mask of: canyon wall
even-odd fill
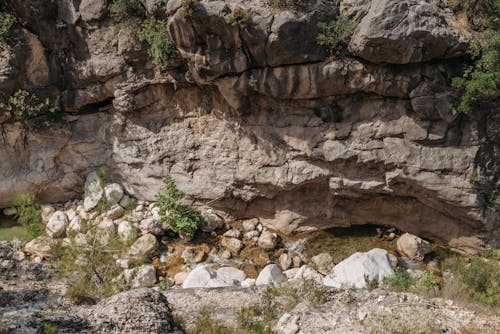
[[[135,197],[152,200],[162,187],[162,177],[169,172],[194,204],[205,204],[236,218],[259,217],[263,223],[285,233],[353,224],[386,224],[458,247],[479,247],[485,242],[498,247],[500,231],[499,212],[491,200],[499,190],[500,115],[497,103],[467,115],[453,115],[452,106],[458,92],[450,87],[451,78],[460,74],[462,59],[473,36],[441,1],[358,0],[316,1],[301,9],[270,8],[265,1],[200,1],[193,6],[193,15],[185,16],[181,1],[142,0],[146,13],[168,21],[168,28],[180,56],[166,69],[154,64],[148,55],[148,45],[138,40],[134,26],[117,25],[108,17],[107,0],[6,0],[18,18],[14,39],[0,49],[0,99],[5,99],[20,88],[53,98],[65,113],[64,121],[45,130],[26,129],[0,115],[2,134],[0,141],[0,207],[9,207],[17,195],[32,191],[43,202],[64,201],[81,195],[86,174],[103,166]],[[342,57],[328,57],[324,49],[317,44],[318,22],[329,22],[341,13],[359,22]],[[230,25],[224,17],[239,7],[248,9],[251,19],[244,25]]]

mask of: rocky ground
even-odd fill
[[[276,233],[262,226],[257,219],[229,222],[212,210],[202,210],[204,220],[197,237],[191,241],[173,237],[170,228],[160,216],[157,204],[137,201],[125,193],[119,184],[106,181],[103,173],[91,173],[87,178],[85,198],[67,203],[43,206],[42,211],[45,233],[24,245],[19,242],[0,242],[0,267],[2,275],[0,290],[0,333],[35,333],[56,328],[60,333],[172,333],[203,329],[207,331],[207,326],[219,326],[230,333],[259,333],[254,326],[278,333],[434,333],[442,328],[450,333],[493,332],[500,328],[500,319],[494,314],[458,306],[452,301],[435,298],[424,298],[408,293],[390,292],[384,284],[384,278],[393,277],[395,268],[402,268],[418,281],[430,274],[433,289],[438,289],[442,278],[438,258],[433,257],[433,245],[417,236],[391,229],[380,229],[378,237],[395,243],[396,250],[374,248],[367,252],[358,252],[339,261],[326,252],[308,257],[303,249],[287,242]],[[109,262],[106,268],[117,268],[113,275],[103,277],[126,291],[107,298],[90,293],[89,298],[80,298],[76,305],[74,296],[75,276],[88,275],[89,257],[81,259],[86,250],[96,250],[97,244],[107,250],[116,239],[126,246],[104,260]],[[76,252],[75,262],[83,261],[83,267],[66,267],[61,265],[64,253]],[[94,281],[99,273],[97,268],[88,278]]]
[[[448,300],[417,297],[413,294],[392,292],[381,289],[337,290],[322,290],[322,300],[294,297],[279,286],[271,296],[267,287],[243,288],[239,287],[174,289],[163,291],[145,288],[130,290],[103,300],[94,305],[74,305],[65,296],[65,286],[52,281],[15,279],[0,282],[0,333],[184,333],[200,329],[199,314],[210,313],[210,323],[222,324],[231,330],[222,333],[260,333],[239,328],[242,310],[273,310],[273,320],[265,323],[276,333],[284,334],[297,333],[437,333],[442,329],[447,333],[497,333],[500,328],[500,317],[458,306]],[[287,283],[298,287],[304,284],[299,280]],[[198,333],[211,333],[208,327]],[[260,321],[261,317],[255,317],[252,321]]]

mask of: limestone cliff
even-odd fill
[[[472,36],[441,0],[371,0],[313,1],[298,9],[271,8],[265,0],[194,1],[193,15],[186,17],[180,0],[170,0],[166,6],[160,0],[141,0],[146,13],[167,21],[170,34],[181,57],[165,70],[154,64],[147,54],[147,45],[138,40],[135,28],[116,25],[108,15],[107,0],[6,0],[18,19],[13,40],[0,49],[0,99],[5,99],[20,88],[54,98],[65,113],[65,121],[47,130],[26,130],[0,116],[3,132],[0,141],[0,207],[8,207],[17,194],[35,192],[42,201],[63,201],[80,194],[86,173],[104,165],[134,196],[151,200],[162,187],[161,178],[169,172],[195,203],[205,203],[236,218],[255,216],[281,232],[357,224],[385,224],[457,246],[465,244],[479,245],[477,238],[498,245],[500,228],[498,208],[488,206],[485,199],[499,192],[500,118],[498,103],[467,116],[454,116],[450,110],[457,92],[450,87],[450,79],[459,73],[463,55]],[[359,22],[343,57],[331,58],[316,42],[318,23],[333,20],[340,13]],[[245,25],[231,24],[224,18],[238,7],[247,9],[251,17]]]

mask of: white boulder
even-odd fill
[[[139,267],[131,269],[124,270],[123,275],[126,284],[127,284],[132,288],[136,288],[151,287],[155,285],[157,281],[156,276],[156,270],[154,266],[150,265],[144,265]]]
[[[284,281],[286,278],[282,273],[278,265],[274,264],[270,264],[265,267],[262,270],[259,274],[256,280],[255,285],[259,286],[261,285],[274,284],[278,284]]]
[[[130,257],[137,258],[142,258],[148,256],[150,256],[154,254],[158,248],[158,244],[155,236],[151,234],[144,234],[134,242],[130,248],[128,253]]]
[[[105,185],[104,191],[106,198],[107,202],[110,204],[117,204],[122,198],[124,194],[124,190],[123,190],[122,186],[116,183],[113,183],[106,186]]]
[[[226,287],[234,285],[234,281],[230,278],[221,273],[219,273],[207,266],[203,265],[199,266],[189,273],[182,285],[183,288],[205,288]]]
[[[255,284],[256,280],[251,278],[247,278],[241,282],[241,287],[245,288],[249,288],[250,287],[255,286]]]
[[[78,233],[83,231],[83,222],[80,216],[76,215],[69,223],[68,227],[67,228],[67,233],[70,234],[74,235]]]
[[[127,221],[123,220],[125,221],[121,221],[118,225],[118,229],[117,230],[119,238],[123,241],[130,241],[135,235],[135,230],[131,223]]]
[[[51,217],[48,222],[46,228],[46,232],[50,237],[55,238],[59,238],[64,236],[68,223],[68,219],[63,211],[56,211]]]
[[[232,267],[222,267],[217,270],[217,274],[221,274],[236,281],[241,282],[245,280],[246,276],[245,272],[236,268]]]
[[[95,171],[87,176],[85,184],[85,196],[83,206],[85,211],[88,212],[97,206],[97,205],[101,200],[103,196],[104,192],[103,187],[102,189],[101,182],[102,182],[100,178]]]
[[[332,270],[330,274],[325,277],[323,281],[324,285],[337,288],[345,287],[366,288],[369,282],[375,281],[379,283],[382,282],[383,278],[394,275],[387,251],[378,248],[374,248],[368,252],[364,253],[359,252],[355,253],[335,266]]]
[[[266,250],[270,250],[274,249],[277,245],[278,241],[278,237],[276,233],[273,233],[269,231],[263,231],[260,236],[258,240],[258,246]]]

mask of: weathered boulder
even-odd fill
[[[96,207],[103,197],[104,191],[101,184],[102,182],[96,171],[94,171],[87,176],[85,183],[85,194],[83,206],[85,211],[89,211]]]
[[[128,253],[130,257],[135,258],[142,258],[153,255],[158,249],[158,244],[155,236],[151,234],[145,234],[136,240],[131,246]]]
[[[413,260],[423,261],[425,255],[432,252],[432,248],[429,242],[422,239],[417,236],[407,233],[406,233],[398,238],[397,243],[397,249],[400,254]]]
[[[247,276],[244,271],[238,269],[233,267],[222,267],[218,269],[217,268],[217,273],[221,274],[233,280],[234,281],[241,282],[246,279]]]
[[[95,232],[96,240],[100,242],[102,245],[107,245],[116,235],[116,227],[114,223],[111,219],[106,218],[101,221],[97,226],[95,230]],[[90,230],[88,233],[92,233]]]
[[[378,248],[374,248],[368,252],[364,253],[359,252],[355,253],[346,259],[337,264],[332,270],[324,279],[324,285],[337,288],[346,287],[365,288],[373,281],[381,283],[384,277],[392,276],[394,273],[386,251]]]
[[[288,253],[285,253],[281,254],[278,261],[281,268],[284,271],[288,270],[292,265],[292,260],[289,254]]]
[[[279,239],[276,233],[273,233],[269,231],[263,231],[260,236],[258,240],[258,246],[262,248],[267,250],[271,250],[275,248],[277,246]]]
[[[42,217],[42,221],[45,223],[47,223],[50,219],[54,213],[55,211],[54,207],[53,207],[49,205],[46,205],[42,206],[42,214],[41,212]],[[4,213],[5,215],[5,211],[4,209]],[[8,216],[7,213],[6,215]]]
[[[33,256],[37,256],[45,259],[49,259],[53,256],[52,247],[54,241],[50,237],[40,236],[27,243],[24,247],[24,251],[29,254]]]
[[[216,230],[224,226],[224,219],[218,215],[217,215],[213,209],[205,209],[207,210],[202,210],[201,215],[202,213],[203,222],[201,226],[200,225],[200,230],[204,232],[211,232]]]
[[[130,222],[125,220],[122,220],[118,225],[117,231],[118,235],[122,241],[130,241],[134,238],[136,237],[136,232],[134,228]]]
[[[225,248],[230,252],[233,254],[238,254],[241,249],[243,246],[242,241],[236,238],[222,237],[220,242],[221,246]]]
[[[306,280],[313,281],[320,285],[323,284],[324,278],[320,273],[309,266],[307,265],[303,265],[298,269],[293,278],[295,280],[299,279],[300,280]]]
[[[151,289],[143,288],[128,291],[120,293],[102,301],[95,308],[88,320],[91,325],[92,331],[98,333],[170,333],[174,328],[167,299],[159,292]]]
[[[279,268],[276,264],[270,264],[268,265],[262,269],[257,278],[255,284],[256,286],[272,284],[278,284],[282,282],[286,279]]]
[[[201,265],[192,270],[185,279],[182,285],[183,288],[205,288],[226,287],[234,285],[234,281],[230,278],[221,273],[214,270],[207,266]]]
[[[46,226],[46,232],[50,237],[55,238],[60,238],[64,236],[68,223],[68,219],[63,211],[56,211],[51,217],[48,222]]]
[[[311,257],[311,262],[314,264],[317,271],[325,275],[330,271],[334,264],[333,259],[329,253],[322,253],[315,256]]]
[[[109,219],[114,220],[119,218],[122,217],[125,211],[124,208],[117,204],[116,204],[112,206],[105,212],[104,211],[104,216]]]
[[[178,272],[180,273],[176,273],[173,278],[176,285],[182,285],[188,276],[189,274],[189,272]]]
[[[123,278],[126,284],[132,288],[136,288],[151,287],[155,285],[157,281],[156,274],[156,270],[154,266],[150,265],[144,265],[139,267],[131,269],[126,269],[123,273]]]
[[[122,198],[124,194],[124,190],[123,190],[122,186],[116,183],[113,183],[106,186],[105,185],[104,191],[106,198],[107,203],[111,205],[117,204]]]
[[[150,233],[154,235],[162,235],[166,231],[168,226],[164,225],[160,220],[156,218],[151,217],[149,218],[143,219],[140,223],[140,228],[143,233]]]
[[[81,217],[77,215],[70,221],[66,231],[68,235],[74,235],[83,231],[84,226],[83,221]]]
[[[402,64],[428,61],[437,58],[458,57],[466,52],[468,44],[468,36],[464,29],[460,30],[457,23],[449,13],[440,8],[440,1],[436,0],[427,1],[411,0],[402,2],[397,0],[381,0],[372,2],[366,15],[361,20],[349,44],[349,51],[371,62],[397,63]]]

